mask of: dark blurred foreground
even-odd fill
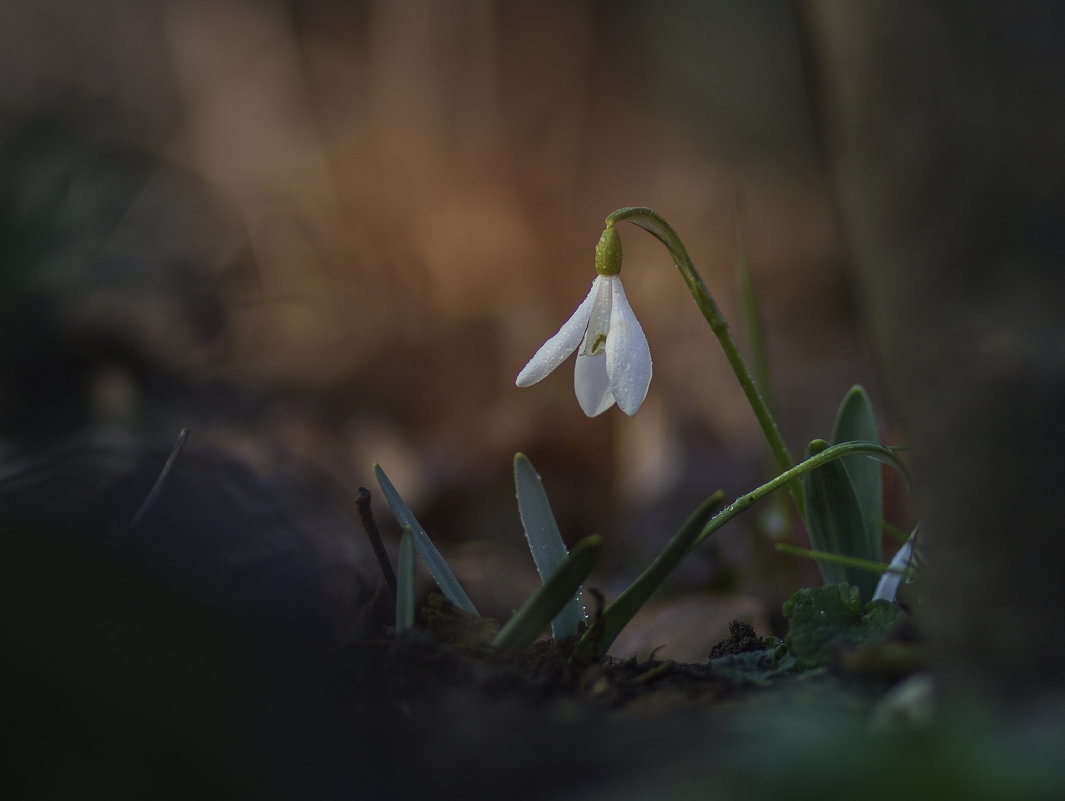
[[[68,450],[0,482],[0,601],[3,605],[5,658],[0,669],[7,796],[14,798],[159,798],[338,799],[345,798],[530,799],[689,797],[734,799],[821,798],[854,793],[866,798],[1057,799],[1064,788],[1056,759],[1065,740],[1065,713],[1052,705],[1006,720],[987,710],[948,708],[931,724],[938,707],[905,707],[873,727],[871,713],[885,686],[882,679],[832,671],[770,688],[734,686],[722,695],[707,665],[637,664],[641,695],[618,698],[605,668],[566,681],[584,692],[561,691],[565,662],[538,666],[534,657],[501,663],[417,632],[398,640],[383,634],[392,611],[368,590],[370,583],[288,512],[298,511],[301,499],[291,490],[262,482],[229,459],[193,448],[179,458],[152,506],[131,526],[167,452],[93,446]],[[705,690],[691,696],[654,677],[685,670],[705,676]],[[315,498],[320,516],[345,516],[325,499]]]
[[[155,502],[131,525],[166,458],[166,452],[106,446],[68,448],[0,482],[0,588],[4,609],[4,727],[9,769],[5,785],[13,798],[109,797],[118,798],[186,798],[193,796],[292,798],[334,797],[348,771],[346,747],[326,702],[332,695],[328,661],[346,635],[359,636],[360,612],[370,615],[372,597],[361,577],[339,553],[327,554],[305,525],[295,524],[278,493],[231,460],[193,448],[176,463]]]

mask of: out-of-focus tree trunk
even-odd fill
[[[813,0],[805,5],[814,91],[841,218],[872,324],[889,393],[912,446],[928,556],[924,618],[935,661],[952,689],[1004,688],[1014,699],[1033,699],[1065,684],[1065,641],[1055,629],[1065,603],[1065,231],[1065,5],[1045,2],[937,2]]]

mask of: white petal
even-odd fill
[[[873,600],[885,600],[891,602],[895,602],[899,586],[903,583],[904,575],[896,572],[884,572],[881,577],[874,592]],[[890,567],[903,570],[914,565],[917,559],[915,549],[916,539],[919,529],[915,529],[890,562]]]
[[[594,417],[604,412],[615,403],[606,369],[607,358],[602,354],[595,356],[579,353],[577,357],[575,372],[575,391],[579,404],[587,416]]]
[[[598,287],[591,311],[587,330],[579,348],[579,354],[599,355],[603,353],[610,327],[612,307],[612,297],[615,280],[614,276],[598,276]]]
[[[647,339],[628,302],[619,278],[613,277],[613,284],[611,322],[606,345],[606,370],[609,376],[612,393],[622,411],[631,417],[639,409],[647,394],[652,375],[652,362]]]
[[[585,333],[599,289],[600,277],[597,276],[588,295],[572,315],[562,326],[555,335],[548,339],[538,350],[518,375],[515,382],[517,387],[527,387],[540,381],[554,370],[578,347]]]

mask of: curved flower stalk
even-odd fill
[[[647,395],[652,373],[652,362],[646,337],[628,301],[620,280],[621,252],[620,238],[612,226],[605,230],[596,249],[596,277],[586,298],[558,332],[544,343],[515,379],[517,387],[527,387],[539,382],[552,372],[576,350],[577,354],[574,385],[578,402],[588,417],[598,416],[615,404],[627,415],[634,415]]]
[[[676,232],[660,214],[647,207],[625,207],[607,215],[606,224],[609,231],[619,222],[629,222],[649,232],[667,248],[700,310],[720,344],[758,421],[779,469],[787,472],[795,463],[785,444],[767,403],[742,357],[730,330],[713,297],[697,272],[685,247]],[[792,482],[787,488],[801,517],[805,522],[805,505],[798,482]]]
[[[651,233],[667,248],[705,319],[719,342],[762,429],[779,469],[787,472],[795,463],[785,444],[767,403],[742,357],[725,320],[677,234],[661,215],[646,207],[621,208],[607,216],[605,229],[596,248],[596,278],[588,295],[568,321],[537,352],[517,377],[516,386],[523,387],[537,383],[558,367],[574,350],[578,350],[575,378],[575,390],[581,407],[589,417],[599,415],[616,403],[628,416],[636,413],[646,396],[651,377],[651,360],[646,338],[627,301],[619,279],[622,257],[621,241],[615,227],[618,222],[629,222]],[[800,517],[805,521],[805,503],[798,480],[787,486]]]

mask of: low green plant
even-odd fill
[[[906,612],[898,605],[885,601],[863,602],[858,588],[846,583],[799,590],[783,605],[783,613],[789,622],[789,630],[785,641],[799,668],[822,666],[828,661],[833,650],[843,645],[858,646],[883,640],[906,618]]]
[[[586,617],[579,590],[595,566],[602,551],[602,539],[596,536],[587,537],[568,552],[563,542],[554,516],[538,475],[528,458],[519,453],[513,461],[519,510],[531,552],[543,583],[498,633],[491,645],[502,653],[511,654],[525,650],[550,624],[554,636],[559,639],[574,637]],[[400,635],[414,625],[414,587],[413,550],[418,552],[445,597],[461,610],[476,615],[476,609],[459,581],[381,467],[374,464],[374,471],[385,498],[403,529],[400,547],[397,580],[396,631]]]
[[[836,635],[848,641],[880,635],[903,613],[892,603],[901,582],[912,577],[917,543],[912,535],[891,565],[882,563],[883,497],[881,463],[889,464],[906,476],[906,466],[894,448],[880,444],[872,404],[862,386],[851,387],[839,407],[829,440],[814,439],[798,464],[791,458],[762,389],[747,365],[724,318],[676,232],[655,210],[633,206],[610,214],[596,250],[596,277],[587,297],[559,330],[543,344],[515,380],[519,387],[531,386],[547,377],[576,351],[574,386],[578,402],[588,416],[600,415],[616,404],[626,415],[636,414],[649,390],[652,371],[648,342],[621,285],[622,247],[616,225],[627,221],[654,235],[667,249],[734,372],[765,437],[777,475],[726,505],[723,491],[712,493],[690,514],[677,533],[634,581],[588,622],[580,589],[592,572],[604,545],[600,537],[588,537],[567,551],[540,477],[524,454],[514,456],[514,476],[520,517],[542,584],[493,638],[490,646],[509,655],[524,650],[549,627],[555,640],[572,641],[572,659],[584,663],[603,657],[617,637],[683,559],[728,522],[780,488],[786,489],[797,515],[810,534],[811,550],[780,542],[779,550],[817,560],[826,586],[822,592],[795,595],[784,610],[797,624],[795,639],[779,645],[792,655],[785,668],[777,663],[769,669],[778,672],[816,663]],[[386,500],[404,531],[397,594],[397,632],[412,626],[412,549],[420,555],[445,596],[464,612],[476,614],[476,607],[380,466],[373,468]],[[752,281],[743,251],[738,206],[737,233],[741,287],[749,326],[757,326],[759,318]],[[756,337],[756,361],[762,384],[768,381],[760,328]],[[811,634],[805,614],[816,606],[820,630]]]

